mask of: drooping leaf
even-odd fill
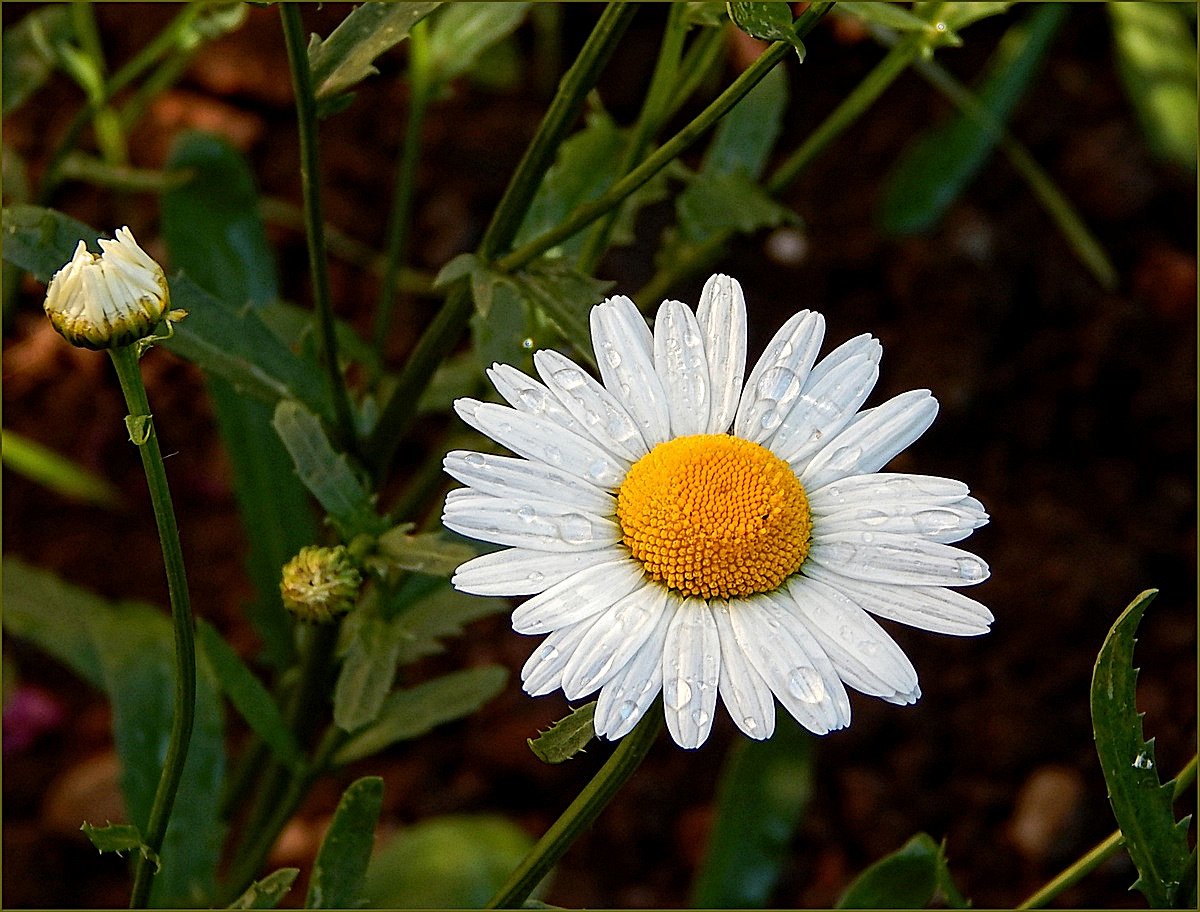
[[[53,48],[68,41],[72,33],[72,29],[67,9],[64,5],[53,4],[34,9],[15,25],[4,30],[2,44],[0,86],[2,93],[2,113],[7,116],[43,85],[55,69],[56,57]]]
[[[300,479],[327,512],[331,521],[347,542],[359,534],[380,534],[386,527],[385,521],[374,511],[371,494],[351,466],[347,457],[333,448],[318,417],[298,402],[284,400],[276,406],[272,424],[290,455]]]
[[[1137,626],[1158,590],[1147,590],[1138,595],[1112,626],[1098,655],[1092,679],[1090,697],[1094,737],[1113,812],[1139,876],[1134,886],[1142,892],[1151,908],[1171,907],[1189,862],[1187,834],[1188,819],[1176,823],[1173,810],[1173,783],[1162,784],[1157,773],[1153,739],[1143,739],[1142,718],[1136,707],[1136,670],[1132,664]]]
[[[454,672],[413,687],[396,691],[388,697],[375,721],[346,742],[334,756],[334,763],[343,764],[372,755],[398,741],[415,738],[444,723],[462,718],[473,713],[499,693],[504,687],[508,674],[502,666],[488,665]]]
[[[484,815],[436,817],[402,829],[376,853],[368,868],[364,890],[369,908],[482,908],[532,847],[533,841],[525,831],[503,817]]]
[[[1106,3],[1112,23],[1117,69],[1153,154],[1195,172],[1197,165],[1197,44],[1182,11],[1169,3]]]
[[[138,852],[155,865],[156,873],[160,873],[162,865],[160,857],[144,843],[139,828],[130,824],[108,824],[102,827],[85,822],[80,828],[100,853],[113,852],[119,855],[133,851]]]
[[[289,892],[299,873],[298,868],[281,868],[259,881],[253,882],[242,895],[229,906],[230,909],[274,909],[283,897]]]
[[[230,307],[264,309],[277,295],[273,258],[268,245],[250,169],[241,154],[218,137],[190,131],[175,139],[167,166],[191,174],[187,183],[162,193],[163,230],[174,264],[186,270],[190,278]],[[294,653],[290,622],[278,596],[279,568],[303,546],[316,540],[317,529],[306,491],[293,472],[291,460],[270,423],[272,411],[266,404],[245,399],[225,380],[211,375],[208,383],[218,423],[233,470],[233,485],[249,547],[245,563],[257,592],[246,611],[264,641],[264,658],[277,669],[289,665]]]
[[[405,526],[398,526],[380,536],[377,542],[378,553],[384,560],[388,569],[412,571],[431,575],[448,577],[464,562],[476,556],[475,549],[460,541],[452,541],[443,537],[441,533],[422,533],[414,535]]]
[[[354,908],[362,905],[364,881],[372,850],[374,834],[382,803],[383,781],[380,777],[364,777],[351,784],[344,792],[314,863],[305,905],[307,909]]]
[[[716,812],[705,857],[693,883],[691,905],[696,908],[758,908],[767,906],[789,858],[789,845],[811,797],[813,776],[813,737],[789,716],[780,712],[773,738],[763,741],[739,740],[730,751],[718,787]]]
[[[323,114],[331,112],[329,103],[367,77],[379,73],[371,63],[379,56],[403,40],[414,25],[440,5],[436,2],[377,2],[371,1],[354,8],[326,39],[311,35],[308,51],[314,93]]]
[[[275,702],[265,687],[211,625],[201,619],[197,626],[198,643],[213,669],[218,686],[254,731],[269,745],[281,761],[296,769],[303,761],[302,753]]]
[[[6,467],[64,496],[107,507],[116,507],[122,503],[122,495],[110,482],[73,461],[11,430],[4,430],[3,435],[3,448],[0,454]]]
[[[552,724],[550,728],[539,734],[537,738],[527,739],[527,743],[535,755],[545,763],[556,764],[570,759],[582,752],[595,736],[594,721],[596,702],[594,700],[573,710],[571,714]]]
[[[804,44],[795,32],[791,10],[791,5],[783,0],[769,0],[769,2],[734,2],[730,1],[727,5],[729,17],[738,28],[754,37],[769,41],[786,41],[793,45],[802,63],[806,53]]]
[[[894,234],[918,233],[933,228],[987,162],[1003,136],[998,129],[962,111],[948,122],[925,133],[905,148],[887,180],[881,200],[879,221],[885,230]],[[1026,19],[1011,26],[990,59],[977,96],[984,110],[991,115],[994,125],[1003,126],[1039,71],[1050,44],[1069,11],[1064,3],[1039,4]]]
[[[927,834],[919,833],[898,850],[868,867],[849,885],[835,906],[839,909],[914,909],[926,907],[935,896],[939,883],[939,866],[943,863],[940,846]]]
[[[432,15],[429,22],[428,49],[432,81],[440,83],[448,82],[470,71],[482,54],[516,30],[524,19],[530,4],[525,2],[476,2],[445,4]]]

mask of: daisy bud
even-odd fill
[[[280,591],[284,606],[301,620],[319,623],[327,622],[347,612],[354,607],[361,584],[361,577],[345,545],[332,548],[309,546],[301,549],[299,553],[282,568]]]
[[[178,319],[183,312],[169,312],[169,290],[164,271],[137,243],[128,227],[116,230],[116,240],[100,239],[101,256],[89,252],[84,241],[80,241],[71,260],[53,276],[48,287],[44,308],[56,330],[73,345],[95,350],[126,346],[151,335],[160,321]]]

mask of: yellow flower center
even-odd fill
[[[633,465],[619,489],[617,512],[625,543],[649,575],[684,595],[711,598],[743,597],[773,590],[800,567],[808,552],[812,523],[806,492],[787,463],[759,444],[724,434],[679,437],[658,445]]]

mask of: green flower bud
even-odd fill
[[[301,620],[320,623],[329,621],[353,608],[356,601],[362,580],[347,548],[339,545],[333,548],[311,546],[304,548],[282,568],[280,591],[284,606]]]
[[[115,240],[99,239],[102,255],[90,253],[84,241],[80,241],[71,260],[53,276],[48,287],[44,308],[56,330],[71,344],[95,350],[122,347],[151,335],[162,319],[174,320],[182,317],[183,311],[168,312],[170,298],[167,280],[161,267],[139,246],[128,228],[117,229]]]

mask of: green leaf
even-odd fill
[[[364,880],[370,858],[375,829],[382,804],[383,780],[378,777],[364,777],[351,784],[344,792],[315,860],[305,904],[307,909],[354,908],[362,904]]]
[[[2,93],[2,113],[7,116],[43,85],[55,69],[56,57],[53,48],[68,41],[73,31],[66,6],[54,4],[32,10],[14,26],[4,30],[2,43],[0,85]]]
[[[325,40],[313,34],[307,50],[315,97],[320,102],[329,102],[366,78],[379,72],[372,64],[377,57],[403,40],[414,25],[434,10],[440,4],[436,2],[366,2],[352,10]],[[328,105],[324,105],[321,113],[329,113]]]
[[[725,174],[740,172],[755,180],[761,177],[781,130],[788,101],[788,82],[786,72],[779,66],[769,72],[719,123],[712,141],[705,154],[701,170],[702,174]]]
[[[380,536],[377,542],[377,550],[388,569],[412,571],[431,575],[448,577],[464,562],[476,556],[475,549],[461,541],[450,541],[438,533],[409,534],[410,526],[398,526]]]
[[[1113,811],[1130,856],[1140,875],[1134,886],[1142,892],[1151,908],[1169,908],[1189,862],[1187,820],[1176,823],[1173,810],[1173,783],[1161,784],[1156,770],[1153,740],[1143,740],[1141,717],[1136,708],[1136,670],[1132,664],[1136,630],[1145,610],[1158,592],[1152,589],[1140,593],[1114,623],[1100,650],[1093,674],[1090,699],[1095,743]]]
[[[961,40],[945,23],[939,14],[939,20],[944,27],[943,31],[938,32],[935,25],[919,17],[900,5],[890,2],[853,2],[853,0],[840,0],[835,7],[836,12],[851,15],[878,26],[902,32],[928,32],[939,37],[939,44],[961,45]]]
[[[162,611],[140,603],[110,603],[47,574],[7,558],[4,563],[4,624],[10,634],[28,637],[105,691],[112,703],[114,740],[122,768],[121,785],[130,822],[144,829],[149,817],[173,718],[174,642],[172,623]],[[225,766],[221,704],[211,666],[198,655],[196,717],[181,783],[161,852],[164,868],[153,884],[151,903],[168,906],[193,906],[205,903],[213,890],[222,830],[213,796],[220,792]],[[28,623],[33,615],[42,615],[37,624]]]
[[[385,521],[374,511],[371,494],[351,467],[347,456],[334,450],[327,437],[318,417],[298,402],[284,400],[276,406],[272,424],[291,457],[301,481],[317,499],[344,540],[349,541],[359,534],[379,535],[386,527]]]
[[[795,33],[790,4],[781,0],[774,0],[774,2],[728,2],[727,6],[729,17],[739,29],[756,38],[771,41],[786,41],[793,45],[802,63],[806,53],[803,42]]]
[[[580,272],[570,263],[562,259],[541,258],[530,264],[514,277],[522,292],[558,329],[573,346],[581,359],[594,366],[595,362],[591,349],[589,317],[591,308],[600,302],[615,283],[596,279]]]
[[[486,815],[436,817],[402,829],[376,853],[368,868],[365,889],[367,905],[372,908],[482,908],[533,845],[533,840],[522,829],[503,817]]]
[[[163,230],[174,264],[185,269],[191,279],[232,308],[250,306],[262,312],[277,294],[272,254],[268,245],[251,172],[242,155],[218,137],[190,131],[176,138],[166,167],[190,172],[191,180],[162,194]],[[279,568],[302,547],[317,539],[317,526],[304,488],[294,474],[291,459],[270,424],[272,413],[267,404],[246,400],[226,381],[211,375],[208,384],[218,422],[233,470],[233,485],[249,547],[245,562],[257,596],[247,607],[248,616],[264,640],[264,658],[278,670],[288,666],[294,655],[290,621],[279,597]]]
[[[537,738],[527,739],[527,743],[535,755],[545,763],[556,764],[569,760],[584,750],[595,736],[594,721],[596,702],[594,700],[573,710],[570,715],[552,724],[549,729],[539,734]]]
[[[334,723],[345,732],[354,732],[376,719],[392,686],[401,650],[401,642],[395,631],[396,622],[384,618],[379,610],[377,593],[371,593],[344,620],[341,627],[338,653],[343,662],[333,692]]]
[[[413,583],[423,580],[435,581],[435,586],[410,602],[406,593],[416,590],[415,584],[402,591],[400,598],[405,599],[405,606],[395,617],[394,634],[400,643],[399,662],[407,665],[418,659],[442,651],[440,640],[462,634],[462,626],[479,618],[506,611],[509,603],[504,599],[474,596],[459,592],[451,587],[446,581],[427,577],[414,578]]]
[[[274,751],[281,761],[296,770],[305,761],[301,751],[269,692],[213,627],[201,619],[197,625],[198,642],[213,670],[219,687],[250,726]]]
[[[299,873],[298,868],[281,868],[259,881],[253,882],[242,895],[229,906],[230,909],[274,909],[285,894],[289,892]]]
[[[716,235],[729,231],[751,233],[760,229],[798,221],[796,215],[787,207],[774,199],[751,179],[739,171],[727,174],[699,174],[677,198],[676,206],[681,238],[687,243],[699,244]]]
[[[397,691],[387,698],[375,722],[348,740],[334,756],[334,763],[344,764],[372,755],[398,741],[411,739],[424,734],[436,726],[472,714],[502,691],[508,676],[507,670],[498,665],[488,665],[454,672],[410,688]]]
[[[481,269],[472,275],[472,292],[477,311],[471,316],[472,347],[479,369],[486,369],[496,362],[510,364],[521,369],[531,370],[534,344],[526,341],[532,339],[536,331],[535,316],[528,301],[510,277],[485,269]]]
[[[2,214],[4,259],[33,275],[39,282],[48,283],[53,275],[71,259],[79,240],[83,239],[94,253],[101,252],[96,241],[100,234],[85,224],[54,210],[28,205],[5,206]]]
[[[1015,0],[999,0],[999,2],[988,2],[988,0],[964,0],[964,2],[949,2],[942,4],[937,19],[945,24],[947,29],[957,32],[968,25],[985,18],[1004,13],[1012,6]]]
[[[1194,172],[1197,167],[1197,44],[1182,11],[1170,4],[1148,3],[1110,3],[1106,4],[1112,23],[1117,69],[1153,154]]]
[[[739,740],[731,749],[718,785],[716,813],[709,839],[708,849],[694,881],[690,904],[696,908],[757,908],[766,906],[790,858],[789,845],[799,825],[812,794],[814,738],[788,715],[780,712],[772,739],[764,741]]]
[[[843,909],[914,909],[926,907],[933,899],[939,885],[939,866],[944,864],[939,846],[928,834],[920,833],[910,839],[903,847],[868,867],[849,885],[834,908]]]
[[[5,466],[61,495],[112,508],[122,504],[122,497],[119,491],[104,478],[84,468],[77,463],[11,430],[4,430],[2,457]]]
[[[109,823],[103,827],[98,827],[86,822],[80,828],[100,853],[113,852],[119,855],[129,851],[138,851],[143,857],[155,864],[156,873],[161,873],[162,863],[160,857],[144,843],[138,827],[130,824],[115,824]]]
[[[993,120],[990,125],[963,111],[950,121],[920,135],[906,147],[886,181],[880,205],[880,223],[887,232],[900,235],[924,232],[934,227],[988,161],[1002,137],[1004,125],[1036,76],[1051,42],[1068,12],[1065,3],[1038,4],[1027,19],[1010,27],[990,59],[978,95],[978,101]]]
[[[468,72],[484,52],[515,31],[524,19],[530,4],[525,2],[446,3],[431,16],[429,26],[428,47],[431,82],[446,83]]]

